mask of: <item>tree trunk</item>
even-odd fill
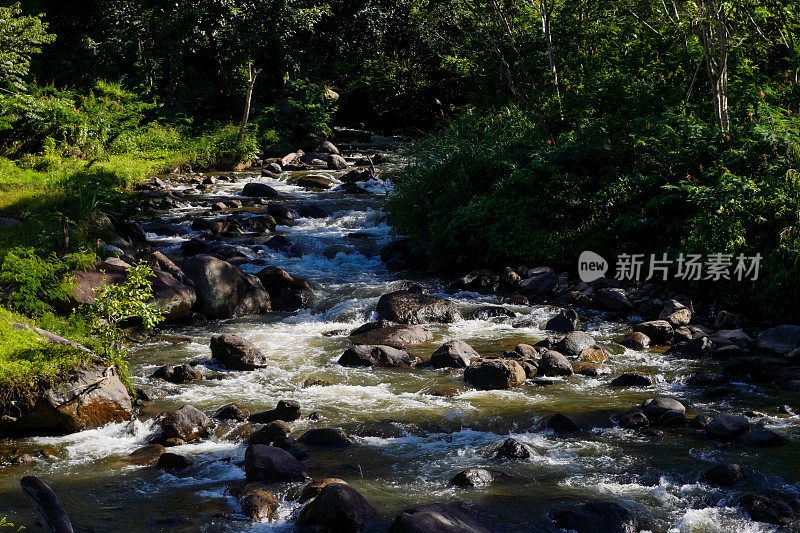
[[[543,35],[546,43],[547,51],[551,74],[551,81],[553,85],[553,91],[559,107],[559,115],[563,121],[563,110],[561,100],[560,89],[554,51],[551,29],[552,14],[555,4],[555,0],[548,1],[546,0],[540,0],[539,4]]]
[[[724,4],[720,1],[707,1],[700,4],[701,13],[706,20],[698,20],[693,23],[695,31],[699,38],[704,51],[704,56],[711,85],[715,116],[723,132],[729,131],[730,127],[728,107],[728,75],[729,31]]]
[[[239,133],[237,138],[237,142],[241,142],[245,133],[247,124],[249,120],[253,90],[256,79],[261,70],[252,68],[252,63],[248,63],[248,87],[247,91],[244,111]]]

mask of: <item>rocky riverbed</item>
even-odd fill
[[[291,153],[240,172],[163,175],[142,191],[144,212],[136,224],[119,225],[121,239],[106,246],[105,277],[124,276],[125,261],[146,257],[159,272],[158,304],[168,309],[170,322],[155,333],[138,333],[132,359],[134,380],[141,393],[133,420],[73,426],[69,435],[7,439],[0,446],[0,515],[33,529],[33,508],[18,486],[21,477],[34,474],[53,488],[74,525],[98,531],[289,531],[296,527],[328,526],[333,531],[559,531],[796,531],[800,466],[796,459],[800,425],[800,327],[755,324],[728,312],[709,317],[694,314],[689,297],[665,293],[654,285],[634,292],[607,278],[588,285],[542,266],[516,266],[496,272],[473,271],[458,279],[434,279],[418,273],[424,258],[410,257],[402,240],[394,239],[380,206],[399,161],[382,147],[356,144],[341,152],[328,142],[311,154]],[[89,287],[99,276],[89,271],[77,277]]]

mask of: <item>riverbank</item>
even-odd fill
[[[74,524],[99,529],[284,530],[320,512],[300,497],[304,477],[341,479],[365,498],[352,511],[370,532],[411,520],[408,510],[436,503],[452,507],[425,512],[456,513],[477,531],[552,530],[581,518],[562,511],[565,505],[639,529],[662,531],[684,528],[767,531],[792,523],[775,491],[797,498],[799,472],[792,466],[800,425],[792,408],[800,403],[797,392],[778,387],[774,370],[793,372],[791,356],[764,352],[765,345],[750,324],[731,336],[738,323],[714,324],[660,294],[622,291],[606,279],[587,286],[547,269],[482,272],[457,280],[441,280],[404,267],[381,205],[399,162],[390,155],[372,180],[367,159],[385,152],[357,144],[343,153],[347,169],[330,170],[322,155],[279,161],[248,171],[161,176],[144,190],[147,210],[137,218],[148,244],[120,255],[163,253],[193,284],[197,303],[178,322],[140,340],[131,358],[132,379],[141,393],[136,419],[66,436],[6,441],[8,457],[30,457],[0,469],[0,488],[13,522],[30,525],[30,506],[18,489],[18,478],[33,473],[53,487]],[[192,265],[211,261],[238,280],[224,298],[211,298],[220,286]],[[280,474],[254,459],[278,449],[300,459],[299,465],[282,454]],[[707,470],[734,463],[745,476],[716,477]],[[631,334],[644,319],[661,317],[666,324],[651,324],[644,337]],[[613,311],[598,302],[630,302]],[[242,487],[257,480],[268,485]]]

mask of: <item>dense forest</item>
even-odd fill
[[[126,390],[137,392],[128,353],[132,327],[147,330],[175,317],[153,305],[153,276],[171,269],[182,285],[182,269],[130,252],[123,244],[148,241],[139,224],[154,205],[153,176],[198,176],[200,190],[231,172],[253,170],[268,178],[313,169],[320,159],[306,159],[348,131],[391,140],[395,164],[378,172],[388,178],[379,202],[394,240],[380,255],[402,254],[399,268],[411,267],[426,276],[463,276],[459,289],[475,289],[474,279],[509,289],[545,265],[567,275],[546,280],[562,291],[566,277],[576,273],[580,251],[590,250],[610,261],[633,254],[643,258],[643,276],[622,281],[631,294],[672,294],[710,322],[723,311],[765,327],[800,320],[800,3],[781,0],[287,0],[0,0],[0,417],[10,417],[74,369],[98,361],[115,368]],[[131,261],[123,282],[98,290],[89,303],[75,304],[75,279],[108,257]],[[689,256],[725,263],[726,275],[656,277],[658,290],[647,285],[657,261]],[[314,179],[340,191],[366,193],[338,175]],[[278,297],[301,300],[314,283],[297,281]],[[734,266],[758,257],[761,269],[745,280]],[[378,161],[356,155],[365,177],[374,178]],[[293,225],[297,212],[282,218],[270,210],[271,228]],[[236,212],[243,205],[216,199],[212,211]],[[174,195],[162,200],[161,209],[186,199]],[[60,340],[43,345],[42,330]],[[325,250],[329,260],[348,246]],[[221,235],[198,222],[190,227]],[[620,288],[611,279],[603,290]]]

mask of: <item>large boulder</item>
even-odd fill
[[[408,509],[397,515],[389,530],[389,533],[490,533],[490,530],[478,522],[466,512],[452,505],[435,504],[427,506]]]
[[[659,320],[664,320],[668,322],[675,328],[687,325],[691,322],[692,316],[692,311],[684,305],[676,300],[673,299],[669,301],[659,315]]]
[[[166,312],[165,319],[169,321],[179,319],[189,314],[196,300],[195,290],[190,285],[181,282],[171,273],[154,267],[153,276],[149,278],[153,294],[149,301],[157,307]],[[92,304],[96,298],[96,289],[108,285],[120,285],[127,280],[129,266],[107,260],[99,262],[91,269],[79,270],[74,273],[75,283],[72,293],[73,301],[68,305],[85,304]],[[170,264],[164,263],[165,268],[175,267],[180,276],[180,270],[170,261],[164,257]]]
[[[787,354],[800,347],[800,326],[796,325],[781,325],[762,332],[757,336],[756,343],[757,349],[778,354]]]
[[[567,358],[562,354],[556,351],[550,350],[544,353],[538,363],[538,370],[537,374],[541,376],[568,376],[573,374],[573,367]]]
[[[112,422],[122,422],[130,419],[133,411],[130,395],[113,367],[107,367],[97,365],[77,370],[61,384],[48,389],[38,396],[30,407],[20,406],[22,412],[18,417],[6,416],[0,419],[0,433],[65,434],[97,428]]]
[[[619,288],[603,288],[594,293],[592,297],[595,304],[601,308],[613,311],[626,311],[630,310],[634,307],[627,297],[624,290]]]
[[[465,369],[464,376],[465,381],[478,389],[485,390],[506,389],[518,386],[524,383],[526,379],[526,374],[524,369],[517,361],[504,359],[480,359],[471,362],[469,366]]]
[[[304,481],[311,479],[302,463],[288,452],[280,448],[258,444],[253,444],[248,447],[245,453],[245,466],[246,478],[248,482],[256,482],[271,483]]]
[[[732,440],[750,429],[750,423],[747,417],[723,413],[715,416],[705,427],[708,437],[716,440],[725,441]]]
[[[428,330],[418,325],[389,325],[379,322],[365,324],[353,331],[350,335],[350,339],[354,344],[375,345],[382,345],[400,349],[404,349],[408,346],[425,343],[429,341],[433,338],[433,334]]]
[[[559,282],[559,278],[557,274],[550,269],[538,269],[534,275],[521,281],[519,285],[519,289],[522,294],[533,296],[543,296],[551,294],[556,288]]]
[[[568,333],[582,329],[580,319],[575,311],[570,309],[561,309],[558,314],[549,319],[545,326],[545,329],[558,332],[559,333]]]
[[[404,324],[417,324],[433,322],[451,323],[459,318],[460,314],[455,304],[447,299],[432,295],[422,294],[402,290],[386,294],[379,299],[376,309],[379,319]]]
[[[716,466],[704,472],[702,479],[709,483],[722,486],[731,486],[746,479],[746,475],[740,465],[733,463],[729,463]]]
[[[310,528],[316,526],[330,533],[354,533],[362,530],[367,520],[376,515],[376,511],[361,494],[347,484],[341,483],[328,483],[301,511],[297,520],[298,526]]]
[[[664,320],[658,320],[654,321],[649,321],[638,324],[633,327],[634,332],[639,332],[645,334],[655,345],[667,344],[671,342],[673,338],[674,330],[671,324]]]
[[[186,405],[176,410],[168,413],[160,420],[161,432],[161,436],[163,440],[172,439],[178,439],[188,442],[198,439],[206,435],[212,423],[210,419],[205,413],[190,405]]]
[[[279,192],[275,189],[267,184],[255,182],[250,182],[245,185],[241,193],[243,196],[250,197],[275,198],[280,196]]]
[[[183,266],[185,274],[194,284],[197,295],[196,310],[205,316],[211,318],[230,318],[262,313],[271,310],[270,299],[260,280],[255,276],[247,274],[237,267],[227,262],[208,255],[196,255],[185,260]]]
[[[221,363],[227,368],[233,370],[252,370],[259,368],[266,367],[268,363],[267,357],[251,342],[238,336],[230,334],[224,334],[220,335],[216,335],[211,338],[210,346],[213,357]]]
[[[614,502],[597,501],[585,503],[581,505],[572,505],[567,508],[551,511],[550,515],[558,529],[585,533],[593,532],[612,533],[634,533],[639,530],[638,521],[633,513]]]
[[[580,331],[572,331],[565,335],[560,341],[555,344],[554,349],[559,352],[569,357],[576,357],[580,355],[583,350],[591,348],[595,345],[595,340],[590,334]]]
[[[444,344],[431,355],[430,362],[434,368],[465,368],[469,365],[471,360],[480,356],[469,344],[461,340],[453,340]]]
[[[350,367],[380,367],[387,368],[412,366],[417,359],[404,350],[389,346],[375,345],[354,345],[346,350],[340,358],[338,362],[340,365]]]

